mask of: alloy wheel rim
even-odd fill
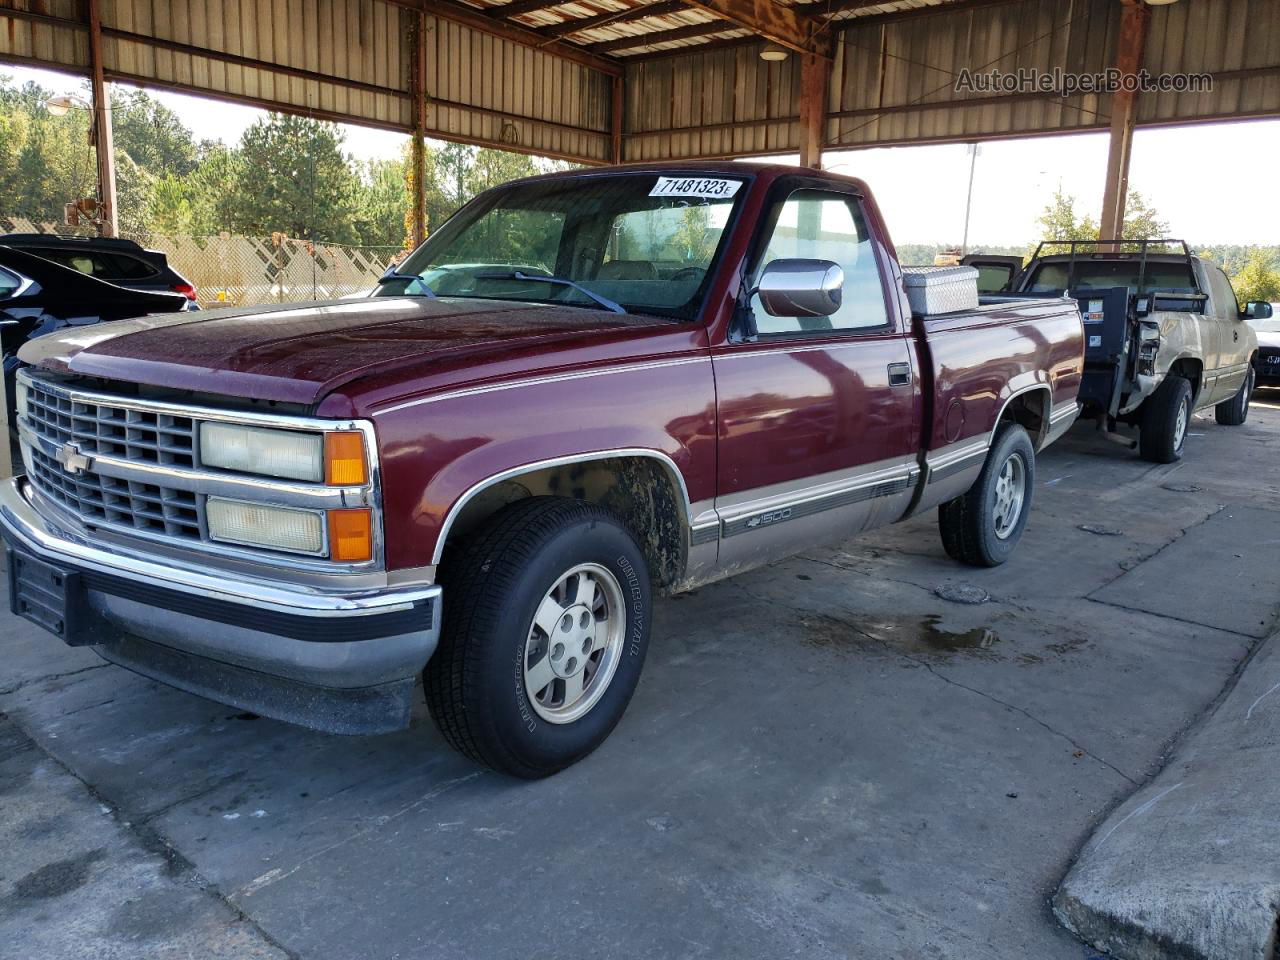
[[[1003,464],[996,480],[993,514],[995,533],[998,539],[1007,539],[1015,529],[1021,516],[1025,499],[1026,465],[1020,453],[1013,453]]]
[[[612,680],[620,660],[626,632],[626,611],[620,584],[608,569],[592,562],[571,567],[557,578],[536,609],[526,639],[523,661],[525,690],[533,711],[549,723],[566,724],[582,718],[599,702]]]
[[[1184,400],[1180,405],[1178,415],[1174,429],[1174,449],[1177,450],[1181,449],[1187,430],[1189,417],[1188,406],[1188,402]]]

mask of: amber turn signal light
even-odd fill
[[[364,485],[367,481],[366,462],[363,435],[357,431],[343,431],[325,433],[325,481],[327,485],[342,486]]]
[[[372,544],[371,511],[367,509],[337,509],[328,511],[329,552],[331,561],[352,563],[371,560],[373,549]]]

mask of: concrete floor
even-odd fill
[[[1173,740],[1215,700],[1252,647],[1276,626],[1274,546],[1280,539],[1280,394],[1260,395],[1247,425],[1232,430],[1198,417],[1182,464],[1154,467],[1081,426],[1040,460],[1034,513],[1014,561],[994,571],[962,569],[944,557],[932,518],[914,520],[659,604],[646,672],[628,714],[602,750],[570,770],[543,783],[519,783],[478,769],[449,751],[420,710],[410,731],[371,739],[335,739],[242,714],[143,680],[4,614],[0,627],[0,787],[0,941],[22,956],[79,957],[522,958],[694,957],[1063,958],[1096,956],[1054,922],[1047,901],[1092,827],[1159,767]],[[960,585],[986,590],[990,602],[969,606],[941,598],[937,588]]]

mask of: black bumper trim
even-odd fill
[[[432,600],[423,600],[407,610],[357,616],[325,616],[290,614],[187,593],[86,569],[82,574],[82,583],[86,588],[141,603],[212,621],[293,639],[320,643],[362,641],[420,631],[430,628],[433,621]]]
[[[188,692],[241,710],[331,734],[364,735],[398,731],[408,727],[413,704],[416,679],[412,677],[360,688],[338,688],[316,685],[277,676],[193,654],[126,634],[94,649],[106,660],[146,677]]]
[[[429,630],[434,622],[433,601],[429,598],[415,603],[408,609],[361,615],[306,615],[266,609],[222,599],[204,596],[71,565],[54,564],[76,578],[78,589],[95,591],[150,606],[206,620],[296,640],[320,643],[363,641]],[[9,550],[50,563],[24,546],[9,543]]]

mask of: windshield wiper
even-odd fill
[[[595,293],[572,280],[551,276],[531,276],[518,271],[514,271],[510,273],[478,274],[475,279],[492,280],[512,280],[538,282],[568,287],[574,289],[588,297],[598,304],[615,313],[626,314],[627,312],[621,305],[605,297]]]
[[[415,283],[420,289],[420,294],[428,298],[437,298],[437,294],[425,283],[420,275],[400,273],[393,267],[386,270],[378,282],[382,283],[392,280],[403,280],[407,281],[405,288],[399,295],[404,296],[413,295],[408,291]]]

